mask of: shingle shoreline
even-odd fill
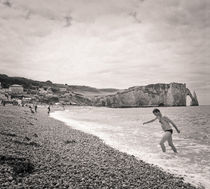
[[[38,109],[38,114],[31,114],[27,108],[12,106],[0,107],[0,184],[1,188],[70,188],[94,188],[98,189],[103,188],[141,188],[166,189],[185,188],[194,189],[195,187],[188,183],[184,183],[182,178],[177,177],[171,174],[165,172],[157,167],[136,159],[135,157],[119,151],[107,145],[96,136],[90,135],[77,130],[72,129],[61,122],[48,117],[46,109]]]

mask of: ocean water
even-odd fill
[[[121,151],[134,155],[138,158],[150,163],[157,165],[163,169],[174,174],[184,177],[185,181],[201,187],[210,188],[210,106],[200,106],[196,107],[163,107],[159,108],[164,116],[168,116],[177,126],[181,132],[179,135],[174,128],[173,140],[178,152],[177,154],[174,154],[166,142],[166,153],[162,153],[159,143],[163,132],[158,121],[145,125],[141,124],[144,122],[152,119],[155,117],[152,113],[153,108],[136,108],[116,109],[101,107],[69,107],[67,110],[54,112],[50,115],[54,118],[64,122],[68,125],[75,129],[98,136],[107,144]]]

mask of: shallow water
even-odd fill
[[[143,122],[153,119],[154,117],[152,113],[153,108],[137,108],[115,109],[100,107],[71,107],[67,110],[63,111],[58,111],[51,114],[52,117],[62,121],[74,128],[92,134],[99,136],[107,144],[119,150],[133,155],[149,163],[157,165],[167,171],[183,176],[187,182],[189,182],[198,186],[205,186],[205,188],[210,188],[210,106],[201,106],[197,107],[161,107],[160,109],[163,115],[165,115],[175,122],[181,133],[179,134],[174,130],[173,138],[174,144],[178,150],[178,154],[174,154],[170,147],[166,144],[167,153],[162,153],[159,144],[160,139],[163,133],[158,121],[146,125],[142,125]]]

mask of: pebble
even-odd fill
[[[22,145],[13,144],[11,140],[5,141],[1,140],[0,152],[17,157],[21,155],[30,160],[34,166],[33,170],[22,175],[11,175],[13,169],[5,170],[0,168],[0,175],[6,175],[5,172],[10,174],[8,176],[0,179],[0,185],[3,183],[12,184],[14,188],[67,188],[71,189],[84,188],[134,188],[178,188],[196,189],[192,185],[184,183],[181,178],[176,177],[161,170],[154,166],[138,160],[134,157],[118,151],[106,145],[98,137],[92,136],[70,128],[58,121],[49,118],[44,111],[40,108],[36,115],[37,119],[33,127],[25,123],[23,118],[31,120],[24,112],[24,108],[12,107],[13,108],[6,107],[4,110],[0,109],[0,114],[5,115],[9,114],[13,115],[13,122],[12,126],[3,116],[0,123],[0,132],[7,130],[15,131],[15,133],[18,137],[33,136],[33,140],[31,145]],[[12,162],[7,162],[8,167],[13,167]],[[67,141],[68,145],[63,141]],[[21,139],[16,137],[16,139]]]

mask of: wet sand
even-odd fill
[[[86,134],[80,131],[72,129],[61,122],[48,117],[47,108],[38,108],[38,113],[31,113],[28,107],[20,107],[8,105],[4,107],[0,105],[0,188],[63,188],[97,188],[151,188],[190,188],[196,188],[188,183],[184,183],[182,178],[173,175],[165,172],[157,167],[136,159],[134,156],[128,155],[110,147],[97,137],[92,135]]]

